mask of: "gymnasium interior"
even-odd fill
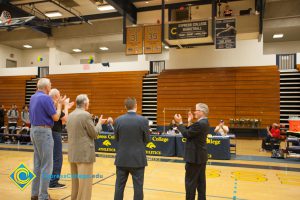
[[[4,113],[0,131],[0,181],[1,200],[22,200],[31,198],[31,186],[30,181],[21,187],[15,182],[12,174],[23,164],[29,171],[33,169],[33,146],[30,140],[30,129],[24,128],[21,117],[17,119],[15,126],[9,126],[7,115],[13,104],[21,115],[23,105],[29,105],[31,96],[37,91],[37,83],[40,78],[50,78],[52,86],[74,101],[79,94],[87,94],[90,100],[89,112],[96,118],[102,115],[106,118],[110,117],[114,119],[125,113],[124,98],[135,97],[137,101],[137,113],[149,120],[151,140],[146,146],[148,165],[145,170],[144,187],[144,200],[178,200],[185,199],[185,163],[182,158],[186,141],[177,130],[168,128],[175,114],[182,114],[183,122],[187,123],[189,112],[194,110],[197,103],[206,103],[209,107],[209,116],[210,133],[207,138],[208,156],[206,171],[206,199],[211,200],[238,199],[243,200],[294,200],[300,197],[300,0],[294,0],[92,0],[0,0],[0,105]],[[114,200],[116,173],[115,165],[116,145],[114,134],[102,130],[95,141],[96,161],[92,172],[97,176],[93,180],[92,199]],[[52,199],[63,200],[71,199],[71,179],[66,176],[59,180],[68,187],[57,190],[49,190]],[[68,135],[66,130],[62,133],[63,155],[62,175],[70,174],[70,166],[68,160]],[[267,129],[274,124],[280,129],[280,136],[275,140],[266,141],[262,150],[262,143],[269,133]],[[226,136],[216,135],[214,129],[222,121],[230,129]],[[133,199],[133,183],[129,177],[123,198],[127,200]]]

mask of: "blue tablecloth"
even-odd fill
[[[214,136],[207,138],[207,144],[208,158],[211,159],[229,160],[231,156],[230,153],[230,138],[227,136]],[[184,147],[186,140],[186,138],[184,138],[181,136],[176,136],[176,156],[181,157],[183,156],[184,152]]]
[[[169,156],[177,156],[182,157],[184,150],[184,144],[186,141],[186,139],[179,135],[175,136],[171,135],[151,135],[149,143],[146,146],[146,155]],[[212,159],[230,159],[230,141],[229,137],[218,136],[214,136],[207,139],[208,157]],[[117,142],[113,133],[109,132],[101,132],[95,141],[95,150],[98,152],[116,152],[117,146]]]
[[[169,156],[174,156],[176,155],[175,146],[176,146],[175,142],[176,138],[173,136],[163,135],[165,136],[156,135],[152,135],[151,134],[149,143],[146,146],[146,154],[148,155]],[[113,133],[107,132],[102,132],[100,133],[95,141],[95,150],[98,152],[116,152],[117,146],[117,141],[115,140],[115,136]]]

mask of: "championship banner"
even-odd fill
[[[149,26],[145,26],[144,29],[144,53],[147,54],[157,54],[162,52],[162,48],[161,33],[161,25],[153,25]]]
[[[229,19],[216,19],[215,36],[216,40],[215,45],[216,43],[216,49],[227,49],[236,48],[236,20],[235,18],[231,18]]]
[[[134,55],[143,54],[143,26],[138,26],[136,27],[127,27],[126,32],[127,30],[126,41],[126,55]]]
[[[169,40],[186,39],[197,38],[201,38],[208,37],[208,20],[204,20],[206,21],[195,21],[191,22],[179,23],[169,24],[169,31],[168,29],[169,35]]]

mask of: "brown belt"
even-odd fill
[[[48,128],[53,128],[51,126],[45,125],[39,125],[34,127]]]

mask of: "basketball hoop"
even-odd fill
[[[9,25],[11,22],[11,16],[9,12],[4,10],[1,14],[0,19],[0,23],[3,25]]]

